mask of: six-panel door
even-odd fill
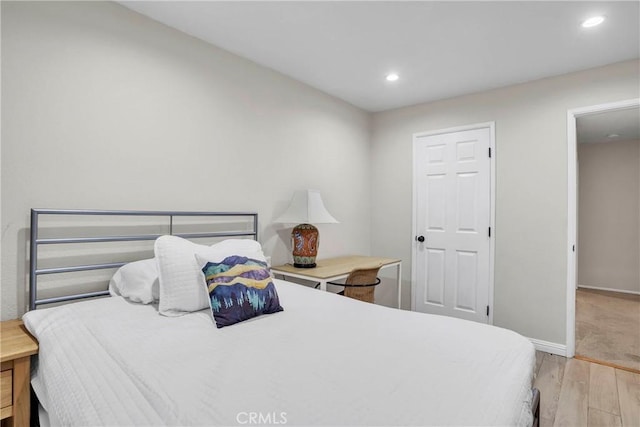
[[[491,164],[489,154],[491,135],[490,127],[449,133],[421,136],[415,138],[416,232],[416,236],[424,236],[424,242],[415,242],[415,273],[416,279],[414,301],[416,311],[452,316],[486,323],[488,319],[487,308],[489,304],[490,255]]]

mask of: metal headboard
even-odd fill
[[[108,290],[68,295],[43,299],[37,299],[37,280],[39,275],[62,273],[67,273],[116,268],[126,264],[126,262],[116,262],[49,268],[38,268],[38,246],[43,245],[118,242],[151,241],[158,238],[163,234],[145,234],[114,236],[43,238],[39,238],[39,220],[42,215],[97,216],[141,217],[166,217],[169,221],[167,234],[178,236],[188,239],[211,238],[240,237],[251,237],[258,241],[258,214],[250,212],[203,212],[157,211],[109,210],[87,210],[31,209],[30,258],[30,275],[29,279],[30,295],[29,309],[33,310],[39,305],[49,304],[87,298],[109,295]],[[252,219],[253,226],[251,231],[222,231],[191,233],[174,233],[174,218],[181,217],[223,217]]]

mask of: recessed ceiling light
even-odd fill
[[[386,76],[386,80],[391,82],[396,81],[399,79],[399,75],[396,73],[390,73]]]
[[[604,22],[605,18],[604,16],[595,16],[590,18],[589,18],[582,22],[582,24],[581,24],[583,28],[588,28],[593,27],[599,25],[603,22]]]
[[[610,138],[617,138],[621,135],[614,133],[610,133],[612,134],[608,134],[607,137]]]

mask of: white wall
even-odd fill
[[[31,207],[59,208],[203,210],[247,210],[259,212],[261,241],[275,264],[287,261],[290,229],[271,221],[283,212],[295,189],[314,188],[321,190],[326,206],[341,224],[320,226],[322,235],[321,256],[370,252],[370,229],[370,116],[361,110],[282,75],[152,21],[112,2],[2,2],[2,255],[1,316],[4,321],[23,313],[26,307],[28,218]]]
[[[412,133],[496,120],[497,154],[496,258],[494,322],[530,337],[557,343],[565,343],[566,294],[567,176],[566,115],[567,109],[638,97],[639,62],[634,61],[467,96],[380,113],[371,116],[354,107],[286,77],[166,27],[112,3],[78,2],[2,2],[2,275],[1,296],[2,320],[23,313],[26,304],[28,213],[30,207],[75,208],[218,210],[257,210],[260,214],[261,241],[275,263],[288,260],[288,229],[270,222],[285,209],[293,190],[312,186],[321,190],[327,207],[342,224],[322,226],[321,256],[357,253],[403,258],[404,307],[409,305],[412,236],[411,223]],[[394,289],[383,287],[376,297],[384,304],[394,305]]]
[[[2,224],[2,187],[1,183],[2,169],[2,155],[1,157],[2,149],[2,139],[0,134],[0,224]],[[0,281],[2,276],[2,246],[0,243]],[[2,33],[2,9],[0,6],[0,36]],[[1,65],[2,51],[2,45],[0,42],[0,63]],[[0,118],[2,115],[2,102],[0,102]],[[0,82],[2,79],[2,71],[0,66]],[[1,285],[0,286],[0,296],[2,296]],[[0,87],[0,98],[2,90]],[[0,320],[2,318],[0,312]],[[1,36],[0,39],[1,42]]]
[[[529,337],[561,345],[566,343],[567,237],[567,110],[580,107],[639,97],[639,61],[631,61],[600,68],[431,103],[374,114],[372,160],[373,181],[372,196],[372,254],[399,257],[404,260],[403,269],[404,305],[408,308],[410,301],[411,251],[413,243],[412,226],[412,133],[492,121],[496,121],[496,231],[494,324],[512,329]]]
[[[640,141],[624,141],[578,145],[579,179],[578,238],[578,286],[593,287],[637,293],[640,293]]]

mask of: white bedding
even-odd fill
[[[265,424],[350,426],[355,425],[492,425],[515,426],[531,424],[531,388],[535,355],[532,343],[512,331],[446,317],[409,312],[372,305],[275,279],[284,312],[264,316],[217,330],[207,310],[171,319],[157,314],[157,306],[130,303],[119,296],[29,312],[23,317],[27,327],[40,343],[39,359],[31,383],[54,424],[83,426],[114,425],[251,425],[251,418]]]

